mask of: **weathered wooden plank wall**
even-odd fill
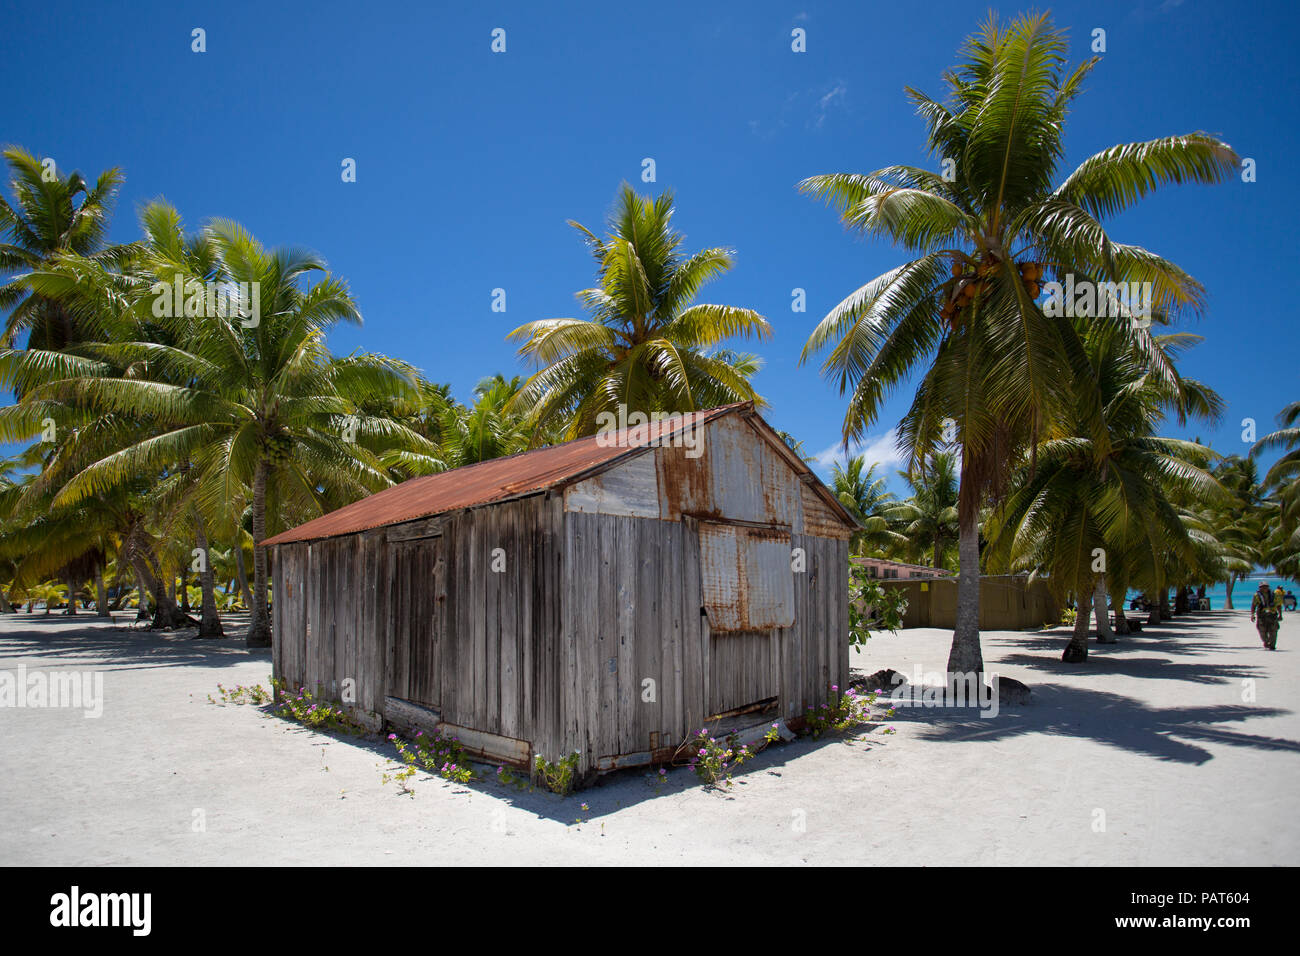
[[[444,523],[445,596],[441,632],[441,709],[444,721],[502,736],[552,746],[559,735],[561,687],[557,651],[560,616],[560,530],[562,501],[541,495],[453,514]]]
[[[603,757],[650,750],[652,734],[664,744],[680,742],[690,728],[702,726],[708,705],[703,669],[708,656],[708,623],[700,614],[699,539],[693,523],[572,512],[565,515],[562,664],[565,674],[564,741],[553,741],[553,746],[580,752],[584,769]]]
[[[678,743],[705,725],[707,717],[775,696],[782,717],[793,718],[827,701],[830,685],[846,686],[848,677],[847,612],[847,541],[798,535],[791,541],[807,551],[807,571],[794,574],[795,620],[789,628],[712,634],[701,608],[699,523],[570,512],[565,515],[564,663],[566,670],[566,741],[556,744],[581,750],[584,767],[598,763],[600,758],[641,752]],[[646,679],[654,680],[652,697]]]
[[[277,549],[274,579],[276,599],[273,603],[273,675],[293,688],[302,687],[351,707],[363,721],[380,712],[382,705],[382,650],[372,635],[380,635],[375,616],[379,593],[377,581],[380,572],[380,538],[363,534],[321,541],[283,545]]]

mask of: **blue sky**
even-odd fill
[[[754,347],[767,362],[757,381],[773,422],[819,453],[838,444],[844,402],[813,365],[797,365],[804,340],[825,311],[859,285],[903,260],[899,251],[847,235],[829,210],[795,192],[795,182],[811,174],[937,162],[922,153],[923,128],[902,94],[905,84],[941,96],[941,74],[989,8],[986,3],[746,3],[375,5],[349,3],[48,3],[4,12],[0,138],[90,174],[118,164],[127,175],[113,231],[115,241],[135,239],[138,204],[160,195],[178,206],[191,228],[217,215],[239,220],[267,244],[315,248],[350,283],[366,322],[330,336],[335,351],[376,350],[408,359],[464,398],[484,374],[525,372],[504,334],[529,320],[579,314],[572,293],[592,283],[592,263],[566,219],[598,227],[623,179],[646,191],[674,190],[688,249],[725,244],[738,252],[734,271],[706,289],[701,299],[756,308],[770,318],[776,336]],[[1188,329],[1206,336],[1181,367],[1219,390],[1229,405],[1222,424],[1171,433],[1201,436],[1223,453],[1244,451],[1241,419],[1254,418],[1262,435],[1284,403],[1295,400],[1300,341],[1294,331],[1295,161],[1300,152],[1295,120],[1297,13],[1289,2],[1259,3],[1242,10],[1207,0],[1160,3],[1063,3],[1050,8],[1072,39],[1072,60],[1086,57],[1094,28],[1105,29],[1106,52],[1070,119],[1067,167],[1112,144],[1198,130],[1216,133],[1257,164],[1257,182],[1169,189],[1107,224],[1114,238],[1150,247],[1179,263],[1208,287],[1210,310]],[[905,408],[910,390],[895,395],[871,433],[868,448],[892,470],[889,430]],[[205,29],[207,52],[191,52],[191,30]],[[357,160],[357,182],[340,178],[344,157]],[[491,311],[494,288],[506,289],[506,314]],[[506,30],[506,53],[490,51],[494,28]],[[790,310],[795,287],[807,292],[807,312]],[[790,50],[794,28],[806,30],[806,53]],[[640,182],[645,157],[655,160],[656,183]],[[1004,16],[1029,6],[996,4]]]

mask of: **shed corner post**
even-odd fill
[[[279,686],[282,680],[282,666],[284,630],[282,619],[284,607],[282,581],[282,562],[273,559],[277,545],[271,545],[265,549],[270,568],[272,598],[270,602],[271,606],[271,642],[272,664],[271,680],[273,701],[278,704],[280,700]],[[275,599],[278,594],[282,600]]]

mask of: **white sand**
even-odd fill
[[[988,668],[1033,686],[1037,703],[987,720],[950,711],[900,711],[894,736],[875,732],[860,741],[805,741],[773,748],[742,769],[730,794],[707,792],[682,768],[658,791],[640,773],[625,774],[567,799],[487,785],[460,787],[419,776],[413,797],[379,781],[389,745],[318,735],[246,707],[209,705],[216,684],[267,683],[269,653],[247,653],[233,639],[217,643],[115,629],[86,617],[4,616],[0,621],[0,669],[94,669],[104,673],[105,713],[97,720],[68,709],[0,709],[0,862],[7,864],[482,864],[486,863],[653,864],[1300,864],[1300,614],[1284,620],[1277,653],[1262,649],[1243,611],[1191,616],[1113,647],[1096,647],[1087,665],[1061,665],[1062,628],[1048,634],[987,633],[983,641]],[[855,669],[942,670],[950,636],[928,628],[875,639],[854,660]],[[1255,680],[1255,701],[1243,702],[1243,679]],[[202,811],[207,829],[194,832],[195,810]]]

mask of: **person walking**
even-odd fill
[[[1261,582],[1252,600],[1250,615],[1251,621],[1256,624],[1257,631],[1266,649],[1275,650],[1280,616],[1280,607],[1276,602],[1274,593],[1265,582]]]

